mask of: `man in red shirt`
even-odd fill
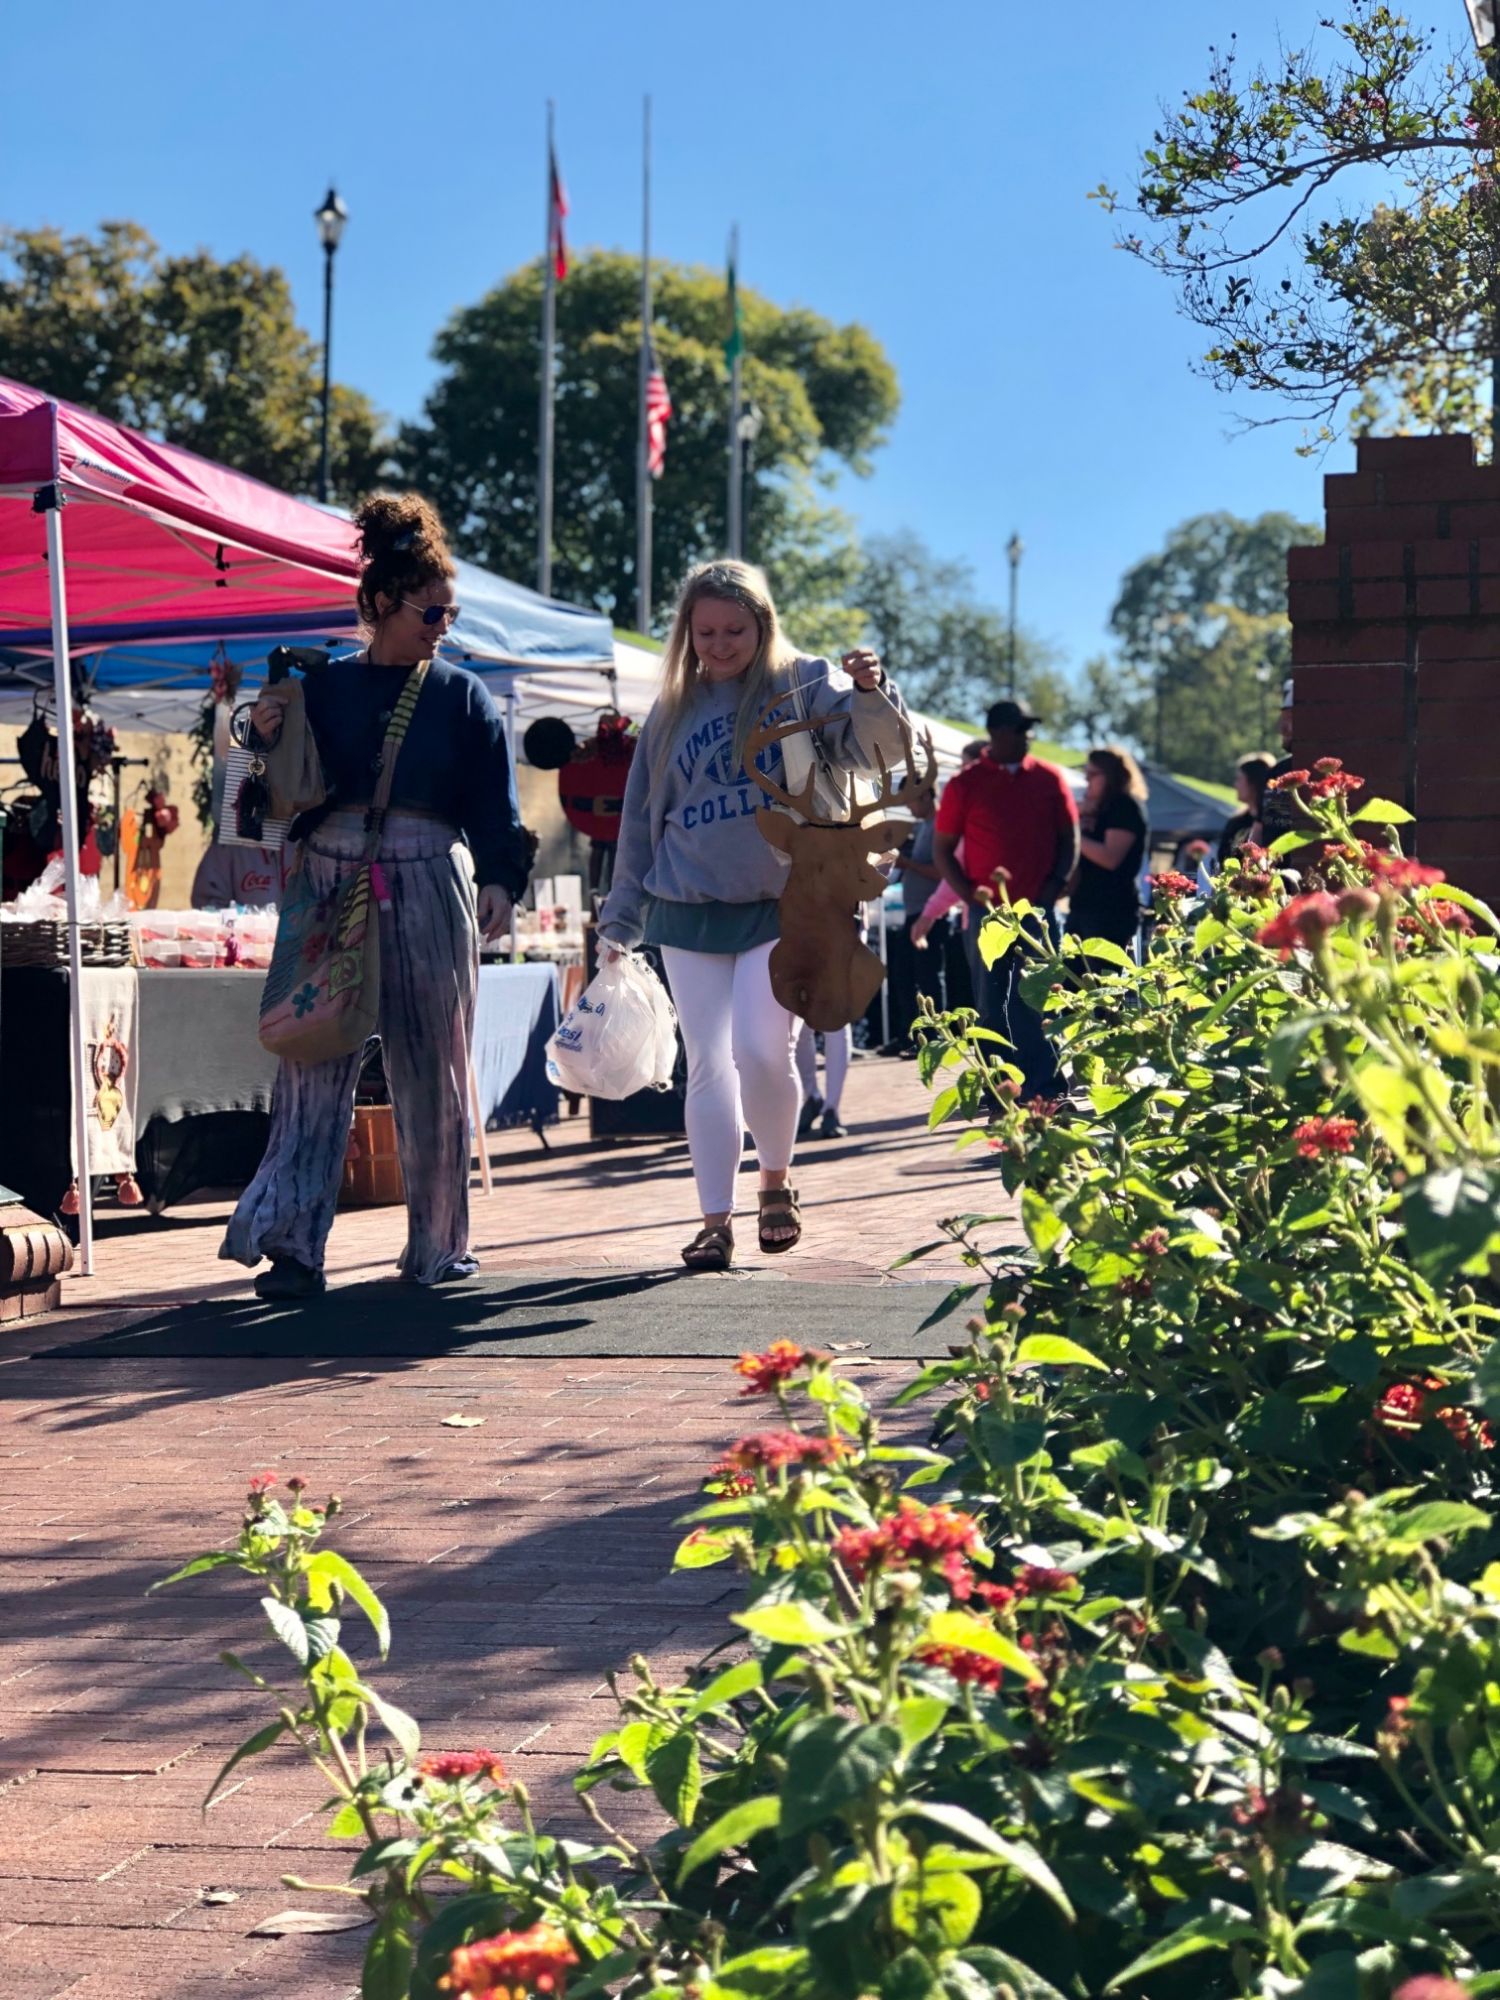
[[[1003,884],[1012,902],[1030,901],[1053,926],[1052,908],[1078,861],[1079,813],[1063,772],[1029,753],[1028,737],[1037,720],[1011,699],[994,703],[985,718],[990,740],[986,753],[951,779],[938,806],[933,854],[946,879],[967,904],[965,940],[981,1023],[1010,1041],[1023,1074],[1022,1100],[1054,1094],[1059,1086],[1059,1068],[1038,1014],[1021,1000],[1018,983],[1028,954],[1023,940],[987,969],[978,954],[979,931],[988,900],[978,892]],[[963,863],[956,857],[962,841]]]

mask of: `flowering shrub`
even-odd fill
[[[377,1912],[371,1995],[533,1994],[699,2000],[1131,2000],[1398,2000],[1500,1992],[1500,1551],[1492,1520],[1500,1391],[1490,1257],[1500,1238],[1500,1020],[1495,917],[1481,904],[1363,834],[1386,836],[1401,816],[1378,802],[1351,822],[1341,770],[1326,759],[1297,783],[1309,831],[1229,865],[1210,891],[1167,884],[1144,965],[1099,940],[1038,948],[1024,988],[1047,1012],[1072,1087],[1048,1106],[1021,1105],[1004,1046],[962,1014],[923,1025],[933,1124],[961,1117],[1020,1206],[1024,1249],[1001,1217],[965,1215],[942,1226],[971,1269],[931,1320],[966,1330],[900,1393],[906,1431],[892,1440],[834,1361],[788,1340],[738,1363],[741,1393],[776,1411],[729,1445],[684,1524],[678,1567],[735,1564],[745,1582],[734,1651],[668,1687],[641,1660],[576,1784],[602,1831],[597,1847],[543,1839],[488,1749],[429,1754],[340,1650],[346,1599],[384,1640],[384,1613],[352,1569],[318,1545],[327,1511],[253,1491],[238,1545],[183,1570],[231,1562],[264,1583],[266,1616],[294,1655],[304,1692],[236,1760],[289,1733],[319,1760],[335,1791],[333,1833],[362,1841],[353,1886]],[[670,1828],[649,1854],[609,1831],[603,1802],[618,1789],[652,1792]],[[1003,908],[986,924],[985,952],[1005,950],[1026,911]]]

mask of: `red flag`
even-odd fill
[[[654,346],[648,336],[647,355],[646,411],[647,469],[651,477],[659,479],[664,469],[668,423],[673,413],[670,397]]]
[[[564,280],[568,272],[567,249],[564,228],[564,220],[569,212],[568,202],[556,159],[555,150],[549,150],[550,186],[548,253],[556,280]]]

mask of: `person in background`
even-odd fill
[[[1054,906],[1078,862],[1078,812],[1063,771],[1030,753],[1028,736],[1038,720],[1012,699],[993,703],[985,719],[990,742],[984,754],[950,780],[937,812],[934,853],[945,877],[967,907],[965,941],[981,1023],[1010,1041],[1022,1074],[1022,1101],[1057,1093],[1059,1070],[1039,1015],[1021,999],[1018,983],[1029,954],[1024,936],[991,966],[985,967],[979,951],[980,926],[1002,883],[1012,903],[1029,902],[1038,913],[1027,923],[1055,928]]]
[[[1249,839],[1253,828],[1260,817],[1266,784],[1276,767],[1276,759],[1266,752],[1257,752],[1240,759],[1236,767],[1235,790],[1242,808],[1225,823],[1217,842],[1216,861],[1219,866]]]
[[[1131,951],[1141,922],[1137,882],[1148,839],[1146,812],[1147,786],[1135,758],[1120,746],[1099,746],[1089,750],[1085,764],[1086,788],[1081,817],[1080,856],[1070,899],[1068,930],[1081,939],[1102,938]]]
[[[190,894],[191,906],[196,909],[255,908],[279,908],[286,881],[286,850],[220,844],[216,839],[207,849],[196,870]]]
[[[1293,768],[1293,679],[1289,676],[1283,684],[1281,709],[1278,718],[1278,735],[1284,753],[1268,773],[1263,787],[1260,806],[1249,832],[1250,843],[1266,848],[1280,836],[1295,829],[1300,824],[1291,794],[1273,789],[1273,781]]]
[[[817,1079],[817,1046],[819,1037],[803,1022],[796,1046],[796,1064],[803,1091],[803,1106],[798,1125],[798,1136],[830,1139],[848,1136],[840,1115],[842,1091],[846,1081],[853,1048],[853,1028],[849,1026],[822,1034],[825,1074],[823,1091],[819,1093]]]
[[[887,934],[893,1034],[878,1053],[884,1056],[900,1056],[914,1051],[911,1029],[923,996],[943,1006],[942,964],[940,954],[929,954],[920,948],[914,935],[930,899],[942,891],[950,908],[954,899],[933,857],[935,800],[923,800],[912,831],[898,854],[892,872],[901,884],[904,921]]]
[[[936,885],[927,893],[914,922],[908,919],[914,944],[920,949],[935,924],[950,911],[964,907],[962,898],[937,864],[934,850],[933,871],[937,878]],[[986,744],[984,738],[974,738],[965,744],[960,756],[960,770],[968,769],[985,754]],[[962,864],[964,856],[961,842],[958,851],[958,861]],[[933,821],[933,842],[937,829]]]
[[[376,493],[356,511],[362,566],[356,601],[368,642],[305,682],[305,706],[328,790],[325,803],[292,824],[311,885],[322,897],[359,865],[391,717],[417,666],[429,662],[397,760],[379,847],[380,1034],[406,1194],[409,1232],[398,1265],[402,1278],[425,1286],[468,1279],[480,1268],[468,1245],[471,1138],[467,1088],[481,937],[500,936],[530,871],[501,718],[484,684],[466,669],[435,658],[444,633],[457,616],[454,563],[436,510],[417,494]],[[220,1256],[251,1267],[270,1257],[254,1288],[263,1299],[303,1301],[323,1293],[326,1243],[333,1224],[363,1050],[318,1062],[280,1062],[266,1154],[230,1220]],[[277,687],[262,690],[251,717],[267,743],[280,734],[285,709]]]

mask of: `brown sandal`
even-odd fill
[[[763,1253],[776,1254],[790,1251],[801,1240],[802,1221],[796,1189],[788,1187],[759,1190],[759,1245]],[[785,1228],[789,1226],[794,1230],[790,1236],[768,1237],[768,1228]]]
[[[681,1252],[683,1263],[692,1271],[721,1272],[727,1271],[732,1263],[734,1243],[732,1229],[726,1224],[704,1226]]]

